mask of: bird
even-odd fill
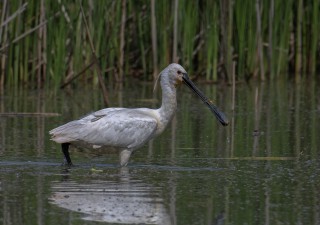
[[[160,72],[155,83],[155,88],[159,79],[162,92],[162,102],[160,108],[156,109],[144,108],[106,108],[92,113],[79,119],[67,123],[49,131],[52,140],[60,144],[64,158],[63,164],[69,166],[73,166],[69,151],[69,146],[73,145],[77,146],[83,144],[93,149],[102,148],[116,148],[119,152],[120,166],[124,168],[128,164],[130,157],[134,151],[138,149],[152,139],[158,136],[163,132],[174,116],[177,108],[177,88],[183,83],[196,93],[196,94],[209,108],[223,126],[227,126],[229,122],[225,114],[216,107],[195,85],[189,77],[185,69],[180,64],[172,63]]]

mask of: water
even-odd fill
[[[0,222],[5,225],[20,224],[209,224],[320,224],[320,171],[319,148],[320,94],[314,83],[308,83],[298,86],[289,83],[265,84],[238,85],[233,102],[231,87],[199,86],[229,116],[231,126],[221,127],[206,107],[185,86],[179,90],[178,111],[175,120],[162,135],[137,151],[131,158],[128,168],[120,169],[117,165],[119,156],[115,153],[93,152],[82,150],[71,150],[71,155],[76,167],[68,170],[60,166],[62,157],[59,146],[49,140],[48,131],[58,125],[103,107],[103,101],[98,90],[91,89],[60,91],[6,91],[0,98],[0,113],[16,112],[41,113],[36,115],[28,114],[0,115]],[[155,107],[160,104],[152,98],[152,85],[133,83],[120,92],[111,89],[112,106]],[[43,113],[59,113],[59,116]]]

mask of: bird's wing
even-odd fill
[[[153,117],[151,113],[137,109],[117,109],[115,110],[105,110],[103,113],[101,110],[95,113],[89,115],[79,120],[72,121],[55,129],[50,132],[53,140],[59,143],[82,141],[95,145],[110,146],[121,148],[136,148],[142,145],[151,139],[157,128],[157,121],[155,117]]]

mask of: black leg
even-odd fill
[[[68,151],[70,143],[63,143],[61,144],[63,155],[64,153],[64,164],[70,166],[72,166],[73,165],[69,154],[69,151]]]

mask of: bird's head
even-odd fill
[[[176,87],[177,87],[183,82],[184,78],[185,77],[187,76],[187,72],[186,71],[181,65],[174,63],[172,63],[167,67],[168,71],[168,75],[171,81],[174,85]]]
[[[177,87],[183,82],[183,77],[188,75],[185,69],[180,65],[176,63],[173,63],[169,65],[163,70],[162,70],[158,76],[154,85],[154,91],[156,90],[157,84],[159,79],[163,80],[160,82],[165,82],[170,85],[174,85],[172,86]]]
[[[164,87],[166,86],[170,87],[174,89],[182,83],[189,87],[192,91],[196,93],[199,98],[203,101],[214,114],[221,124],[225,126],[228,125],[229,122],[226,116],[213,104],[211,100],[206,97],[195,85],[190,79],[187,74],[186,70],[180,65],[175,63],[172,63],[163,70],[159,75],[157,81],[156,79],[155,88],[159,78],[162,77],[161,82]]]

